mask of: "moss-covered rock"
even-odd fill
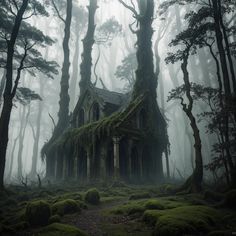
[[[61,217],[60,216],[56,214],[56,215],[51,216],[49,219],[49,224],[56,223],[62,222],[61,221]]]
[[[232,190],[226,193],[225,197],[224,202],[227,207],[236,209],[236,189]]]
[[[154,209],[163,210],[165,208],[162,202],[158,200],[154,199],[152,199],[148,200],[145,204],[145,209]]]
[[[177,236],[187,234],[195,234],[206,233],[210,231],[210,230],[218,225],[220,221],[220,217],[218,212],[214,209],[209,207],[203,206],[186,206],[184,207],[180,207],[168,210],[158,211],[156,213],[156,218],[157,222],[155,226],[154,235],[159,236],[159,235],[172,236]]]
[[[145,193],[140,193],[134,194],[130,196],[129,200],[136,200],[140,199],[151,198],[150,194],[147,192],[143,192]]]
[[[20,222],[11,226],[14,230],[19,231],[21,231],[27,229],[29,227],[29,223],[25,221],[21,221],[23,222]]]
[[[80,208],[78,204],[75,200],[71,199],[65,199],[67,200],[60,201],[53,204],[52,209],[53,214],[57,214],[62,216],[66,214],[70,214],[72,213],[79,212],[80,210]]]
[[[91,189],[90,189],[86,192],[85,197],[85,201],[91,204],[96,205],[100,203],[100,196],[98,190],[95,188]]]
[[[206,235],[209,236],[232,236],[232,231],[228,230],[219,230],[217,231],[213,231]]]
[[[160,211],[156,210],[146,210],[144,213],[142,218],[144,222],[148,224],[148,225],[155,226],[156,223],[158,218],[162,215]]]
[[[25,217],[27,221],[30,225],[35,226],[43,226],[48,224],[48,221],[51,215],[51,209],[49,204],[45,201],[39,200],[41,201],[36,201],[28,203],[26,208]]]
[[[223,199],[223,194],[215,192],[210,190],[206,190],[204,193],[204,199],[206,200],[215,201],[219,201]]]
[[[112,214],[119,214],[128,215],[137,214],[141,214],[145,211],[145,207],[139,202],[129,202],[127,203],[126,203],[120,206],[113,208],[111,211]]]
[[[56,223],[54,223],[50,225],[41,229],[36,233],[41,236],[87,236],[87,234],[81,230],[73,226],[64,224]]]

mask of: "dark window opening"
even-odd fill
[[[140,173],[140,165],[138,156],[138,152],[136,148],[134,148],[136,147],[132,148],[131,155],[131,172],[133,180],[133,181],[137,181],[139,177]]]
[[[146,127],[147,120],[146,111],[143,109],[142,109],[139,114],[138,128],[142,129]]]
[[[98,103],[95,103],[92,108],[92,121],[98,121],[100,117],[100,112]]]
[[[83,126],[85,122],[85,121],[84,117],[85,119],[84,109],[80,109],[78,117],[78,126]]]

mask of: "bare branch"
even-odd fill
[[[65,24],[65,20],[61,15],[58,8],[57,8],[56,4],[54,0],[51,0],[54,8],[57,14],[58,18],[64,22]]]
[[[24,47],[24,54],[20,62],[20,65],[17,70],[17,75],[15,81],[15,82],[11,95],[13,97],[15,96],[19,81],[20,80],[21,72],[24,66],[24,62],[27,56],[28,49],[27,48],[27,41]]]
[[[19,10],[18,6],[15,0],[12,0],[13,3],[17,11]]]
[[[13,10],[10,4],[9,9],[9,10],[12,14],[12,15],[16,17],[16,14]]]
[[[129,28],[130,30],[133,34],[137,34],[138,32],[138,30],[134,30],[132,27],[136,22],[135,20],[133,23],[129,24]]]
[[[36,139],[36,134],[33,126],[31,122],[29,122],[29,124],[31,128],[34,140]]]
[[[127,5],[123,0],[119,0],[119,1],[122,5],[128,9],[133,13],[135,18],[138,18],[139,14],[137,12],[134,7]],[[131,0],[132,4],[133,6],[133,3]]]
[[[49,112],[48,114],[52,121],[54,128],[55,130],[56,125],[54,119]]]

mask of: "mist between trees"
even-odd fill
[[[138,74],[142,62],[136,59],[137,49],[148,46],[137,43],[138,33],[143,22],[138,18],[147,14],[147,1],[98,0],[94,23],[92,44],[85,45],[88,34],[88,6],[95,1],[57,0],[33,0],[13,1],[0,0],[0,108],[1,112],[0,125],[0,157],[1,187],[3,187],[3,173],[5,178],[5,183],[24,183],[26,179],[33,182],[39,177],[43,178],[46,174],[46,164],[40,153],[43,146],[53,141],[65,131],[71,119],[71,115],[78,101],[80,89],[79,84],[83,76],[89,76],[92,84],[103,89],[107,89],[121,93],[135,93],[141,87],[133,87],[139,76],[147,76]],[[152,24],[153,33],[151,46],[153,57],[150,61],[150,68],[155,72],[157,101],[162,114],[166,121],[169,146],[163,153],[162,159],[165,179],[187,180],[182,187],[192,191],[199,191],[202,181],[227,183],[229,185],[235,184],[236,172],[235,152],[236,84],[235,74],[236,62],[236,32],[235,1],[212,0],[208,1],[187,0],[183,1],[154,1]],[[86,59],[85,50],[86,46],[92,57],[83,64]]]

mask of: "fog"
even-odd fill
[[[50,17],[34,16],[26,20],[30,24],[40,29],[55,41],[52,45],[39,49],[45,59],[58,62],[58,74],[52,79],[43,73],[37,72],[34,76],[26,71],[23,72],[18,87],[27,87],[39,94],[42,100],[31,100],[24,105],[15,100],[10,120],[9,139],[6,156],[5,179],[6,183],[15,183],[20,181],[18,177],[18,156],[22,157],[22,178],[29,176],[30,181],[35,181],[30,175],[32,164],[33,149],[35,144],[37,128],[40,124],[40,129],[37,156],[37,173],[43,178],[46,173],[46,163],[40,153],[43,146],[51,137],[58,120],[59,100],[61,71],[63,60],[63,51],[62,44],[64,32],[64,23],[58,17],[50,1],[40,1],[44,4],[48,4],[46,8]],[[191,10],[197,10],[199,6],[195,4],[185,6],[177,5],[171,6],[164,14],[160,15],[160,5],[163,1],[155,0],[155,18],[152,25],[154,32],[152,37],[155,71],[159,60],[155,55],[157,52],[160,59],[158,81],[157,96],[159,107],[168,125],[170,177],[174,179],[186,179],[193,171],[195,164],[194,139],[189,120],[181,106],[180,101],[176,100],[167,101],[170,91],[183,84],[183,75],[180,62],[166,64],[165,59],[169,53],[177,51],[175,47],[170,47],[169,44],[181,31],[187,27],[187,22],[184,18],[185,14]],[[116,73],[118,66],[122,64],[122,60],[130,54],[136,52],[136,35],[131,32],[129,25],[135,30],[137,26],[134,22],[133,14],[117,0],[99,1],[96,16],[95,42],[92,53],[92,72],[91,79],[94,84],[96,77],[101,78],[107,89],[118,92],[127,92],[132,88],[127,88],[127,81],[117,78]],[[81,56],[83,49],[82,40],[85,36],[87,28],[87,6],[90,1],[82,0],[74,0],[72,22],[70,31],[71,35],[69,43],[70,53],[70,112],[73,112],[79,97],[79,89]],[[188,66],[190,81],[196,83],[214,88],[218,87],[216,76],[216,66],[207,47],[199,47],[194,55],[190,55]],[[202,142],[202,149],[203,165],[208,164],[213,157],[211,150],[217,138],[215,134],[207,131],[206,126],[208,122],[204,119],[197,123],[199,128]],[[122,26],[121,31],[102,42],[104,36],[99,35],[99,29],[107,20],[113,18]],[[196,115],[209,109],[203,101],[194,101],[193,112],[197,120],[201,119]],[[66,17],[65,1],[61,0],[62,5],[59,9],[62,17]],[[163,167],[165,176],[167,176],[165,156],[163,152]],[[212,179],[211,173],[205,170],[204,179]],[[75,86],[71,84],[71,78],[74,72],[76,76]],[[85,14],[81,17],[78,8],[82,8]],[[97,87],[104,87],[98,78]],[[3,77],[4,70],[0,68],[0,78]],[[100,57],[95,68],[96,76],[94,73],[94,67],[100,53]],[[232,35],[230,40],[235,39]],[[228,19],[232,17],[229,13]],[[235,57],[232,62],[235,64]],[[132,4],[127,0],[127,4]],[[79,57],[75,58],[77,53]]]

